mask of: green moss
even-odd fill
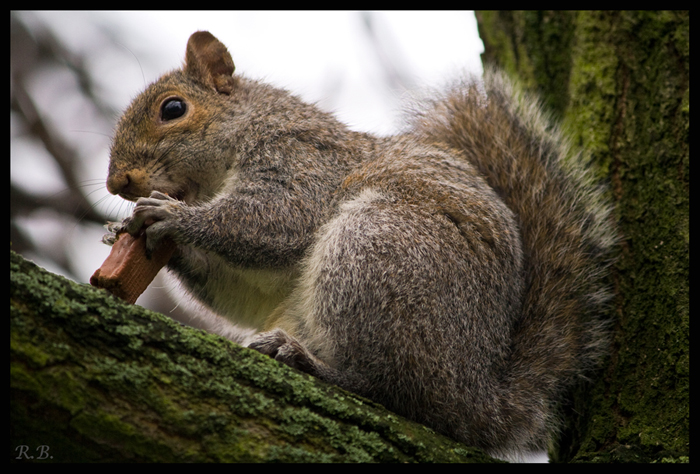
[[[568,104],[569,97],[568,88],[572,57],[571,45],[574,38],[575,12],[565,11],[502,11],[496,12],[480,11],[476,13],[479,21],[479,32],[485,44],[485,51],[482,55],[483,62],[496,64],[512,76],[517,76],[523,86],[540,95],[550,113],[557,117],[562,116]]]
[[[585,12],[579,14],[577,51],[572,80],[572,105],[568,116],[583,145],[593,152],[601,167],[612,179],[624,242],[617,273],[621,333],[616,342],[615,371],[604,391],[619,394],[598,410],[591,432],[591,442],[584,448],[593,450],[615,438],[618,443],[638,447],[635,456],[649,460],[660,450],[682,452],[687,449],[689,418],[688,325],[688,118],[684,106],[688,91],[686,47],[668,40],[687,37],[687,16],[680,12]]]
[[[609,147],[616,117],[615,107],[618,90],[616,79],[616,71],[618,67],[618,57],[612,44],[600,41],[601,31],[607,27],[596,12],[582,12],[578,14],[576,26],[576,39],[569,85],[570,105],[565,115],[565,125],[574,137],[575,141],[596,158],[601,176],[609,176],[612,158]]]

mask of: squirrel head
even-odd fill
[[[233,76],[235,65],[226,47],[207,31],[199,31],[191,35],[187,45],[183,68],[165,75],[152,84],[131,103],[120,120],[111,146],[109,171],[107,186],[109,192],[133,201],[156,190],[185,201],[190,202],[209,197],[217,191],[232,164],[231,152],[225,149],[227,141],[223,123],[229,113],[231,96],[236,89],[237,78]]]

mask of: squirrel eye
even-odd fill
[[[162,104],[161,109],[161,119],[164,121],[168,121],[173,120],[182,116],[186,113],[187,107],[185,103],[182,99],[176,98],[172,98],[167,100]]]

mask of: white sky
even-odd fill
[[[393,112],[400,103],[397,91],[382,90],[381,72],[375,54],[362,30],[362,21],[359,12],[266,12],[42,12],[42,17],[49,21],[61,35],[78,48],[89,44],[91,35],[99,22],[118,22],[134,33],[119,39],[126,47],[147,49],[153,53],[139,60],[149,83],[165,71],[180,66],[189,34],[197,30],[208,30],[226,45],[232,54],[238,72],[282,86],[337,113],[339,117],[358,130],[386,133],[392,131]],[[418,84],[438,85],[462,69],[481,73],[480,54],[484,47],[478,36],[473,12],[437,12],[378,12],[374,15],[382,44],[390,48],[390,59],[399,61]],[[120,70],[120,83],[127,84],[132,81],[139,90],[144,85],[139,66],[134,59],[131,69],[127,65]],[[322,102],[333,92],[339,92],[333,103]]]

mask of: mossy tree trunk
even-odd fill
[[[616,330],[613,350],[601,377],[591,393],[579,393],[570,411],[569,426],[550,455],[557,460],[626,460],[635,461],[688,459],[689,445],[689,12],[685,11],[606,11],[566,12],[540,11],[532,12],[477,12],[479,31],[485,45],[484,61],[499,64],[541,95],[553,114],[560,116],[579,144],[590,151],[602,174],[610,182],[623,240],[614,274]]]

